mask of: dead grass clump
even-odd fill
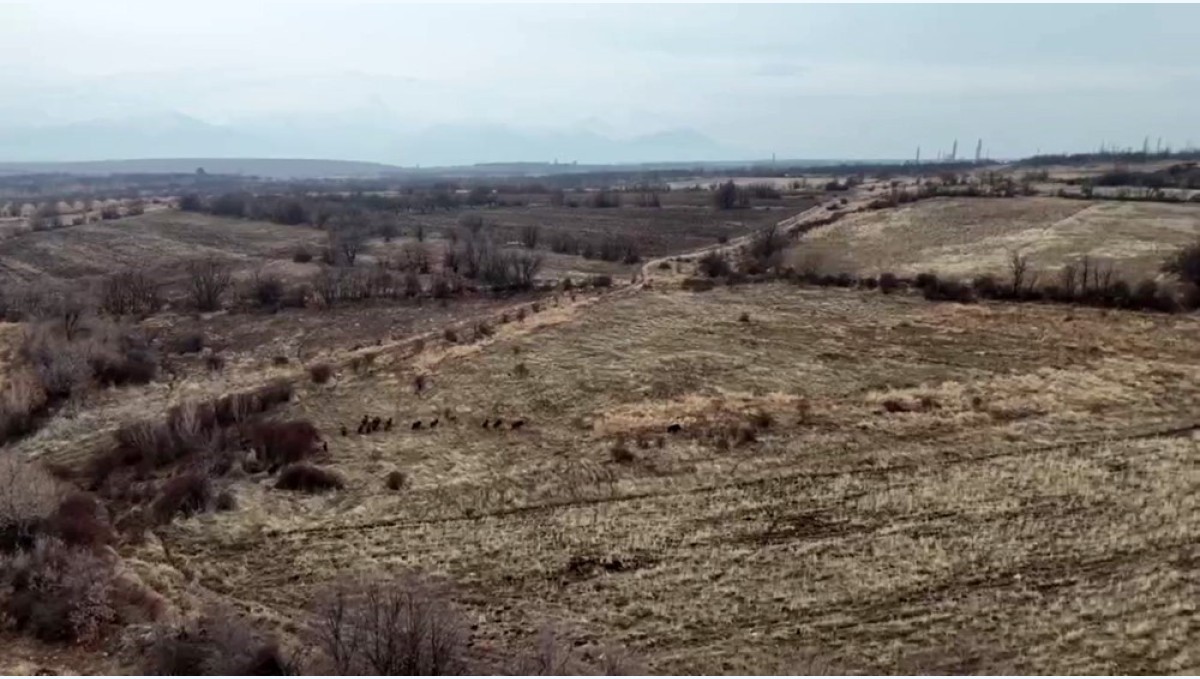
[[[186,517],[205,512],[211,508],[214,498],[212,483],[205,475],[195,472],[188,472],[170,479],[164,483],[159,495],[151,507],[151,512],[156,522],[163,524],[168,523],[178,515]]]
[[[198,353],[204,349],[205,345],[205,340],[203,334],[198,332],[192,332],[176,337],[171,343],[172,350],[176,353],[181,354],[191,354]]]
[[[209,607],[199,618],[180,625],[162,625],[154,628],[152,640],[142,659],[142,671],[149,675],[232,676],[272,676],[301,674],[294,660],[283,654],[278,644],[274,639],[255,630],[245,618],[231,610],[221,607]]]
[[[738,446],[756,443],[758,439],[753,429],[749,427],[740,427],[737,429],[735,441]]]
[[[474,333],[477,338],[484,338],[492,336],[495,331],[492,325],[483,320],[475,324]]]
[[[897,290],[901,287],[901,283],[899,279],[894,273],[888,272],[884,272],[879,276],[878,283],[880,291],[885,294],[889,294],[892,292]]]
[[[446,328],[443,332],[443,339],[450,343],[458,343],[458,334],[456,330],[452,328]]]
[[[245,435],[251,448],[255,452],[259,464],[272,471],[281,467],[303,461],[317,451],[321,438],[315,426],[307,420],[278,422],[259,422],[246,426]]]
[[[312,365],[308,369],[309,375],[312,382],[316,384],[324,384],[328,382],[332,376],[333,372],[332,366],[326,362]]]
[[[751,319],[748,312],[742,312],[738,318],[739,323],[749,323]]]
[[[713,280],[704,278],[688,277],[681,282],[681,289],[693,292],[705,292],[713,290],[716,284]]]
[[[235,494],[229,488],[219,492],[215,498],[214,509],[219,512],[234,511],[237,507],[237,499]]]
[[[0,582],[9,593],[0,603],[2,611],[16,629],[49,643],[90,642],[100,637],[106,626],[116,618],[113,599],[114,571],[108,561],[90,550],[72,547],[55,538],[40,538],[31,549],[0,557]]]
[[[727,276],[733,271],[731,264],[725,256],[719,252],[714,250],[706,253],[697,260],[696,267],[697,272],[709,278],[715,278]]]
[[[948,280],[938,280],[923,287],[924,298],[931,301],[946,301],[962,303],[972,303],[976,301],[975,294],[971,287],[960,282]]]
[[[279,367],[286,366],[290,364],[290,360],[287,356],[281,355],[277,355],[272,358],[272,365]]]
[[[212,372],[220,372],[226,367],[226,359],[220,354],[209,354],[205,359],[205,364],[208,370]]]
[[[47,522],[47,532],[60,539],[69,546],[92,549],[114,542],[116,536],[110,523],[107,510],[93,494],[81,492],[75,492],[66,496],[58,506]]]
[[[513,370],[513,375],[519,379],[525,379],[530,375],[530,371],[525,362],[521,362],[517,363]]]
[[[0,452],[0,552],[10,551],[20,547],[30,547],[39,527],[55,510],[62,492],[59,484],[45,469],[35,462],[26,460],[11,452]]]
[[[396,491],[403,489],[407,483],[407,477],[405,473],[398,470],[390,471],[385,478],[385,485],[389,490]]]
[[[750,416],[750,421],[753,426],[762,430],[768,429],[774,424],[774,417],[769,413],[762,410],[758,410]]]
[[[31,432],[36,428],[40,416],[44,414],[48,406],[48,398],[45,390],[34,375],[24,370],[12,375],[0,391],[0,445]]]
[[[319,493],[344,488],[344,480],[335,472],[306,463],[290,464],[281,471],[275,487],[282,490],[291,490],[309,493]]]
[[[618,439],[610,449],[610,456],[613,462],[620,464],[629,464],[635,461],[636,457],[632,450],[630,450],[623,439]]]
[[[330,673],[340,675],[451,675],[463,673],[467,668],[466,645],[466,622],[441,589],[413,574],[401,577],[365,577],[348,579],[332,586],[319,597],[313,629],[313,640],[330,666]]]

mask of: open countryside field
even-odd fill
[[[796,249],[795,260],[799,267],[811,263],[828,272],[916,274],[925,271],[968,278],[979,273],[1007,274],[1009,252],[1020,249],[1037,269],[1054,269],[1085,256],[1112,261],[1116,270],[1132,280],[1155,277],[1164,257],[1180,246],[1194,241],[1200,233],[1200,207],[1193,205],[1090,201],[1043,197],[1009,199],[967,198],[936,198],[893,209],[857,214],[809,232]]]
[[[489,632],[474,642],[483,650],[549,623],[585,647],[619,642],[654,672],[983,672],[1120,673],[1197,671],[1194,638],[1200,477],[1194,469],[1200,366],[1197,319],[1043,307],[931,305],[909,298],[768,284],[696,294],[674,291],[617,294],[582,307],[552,309],[469,349],[385,350],[366,374],[345,370],[328,386],[306,385],[283,416],[310,418],[330,438],[330,465],[347,475],[346,491],[301,500],[272,489],[267,478],[234,481],[242,506],[237,512],[177,522],[132,555],[174,595],[200,587],[286,628],[325,579],[346,568],[426,569],[458,582],[460,601]],[[336,435],[364,415],[443,421],[435,430]],[[382,478],[393,468],[408,473],[412,485],[399,494],[385,489]],[[497,417],[528,422],[521,431],[481,429],[481,421]],[[408,376],[418,368],[431,374],[431,388],[417,397]]]
[[[545,628],[593,669],[615,654],[627,654],[629,667],[655,673],[1192,673],[1200,671],[1196,642],[1200,516],[1200,411],[1200,317],[1042,304],[937,304],[917,294],[756,282],[691,293],[680,288],[700,249],[740,250],[753,230],[802,212],[783,226],[802,234],[789,253],[798,266],[815,261],[826,271],[1005,275],[1009,248],[1021,247],[1040,268],[1083,254],[1113,259],[1124,276],[1154,275],[1166,255],[1198,234],[1195,207],[1046,198],[936,199],[859,213],[872,196],[851,190],[818,208],[796,196],[788,209],[501,207],[402,215],[396,238],[367,240],[355,270],[406,256],[420,227],[431,260],[439,263],[463,214],[482,214],[490,236],[514,253],[523,228],[637,238],[645,261],[629,264],[547,252],[541,278],[611,273],[614,287],[368,299],[267,311],[236,303],[203,315],[180,305],[128,324],[149,336],[161,360],[155,380],[75,394],[32,434],[6,445],[7,451],[79,474],[129,423],[165,420],[173,409],[287,380],[296,392],[263,419],[312,423],[322,437],[313,461],[340,476],[345,487],[313,495],[278,489],[279,474],[248,463],[255,454],[239,448],[228,471],[207,471],[216,490],[236,497],[234,509],[174,517],[128,533],[116,545],[122,569],[162,597],[171,623],[221,605],[277,636],[289,653],[310,645],[314,597],[349,572],[424,573],[444,579],[470,625],[468,653],[480,669],[510,668],[514,649],[531,648]],[[183,261],[208,254],[232,263],[241,278],[263,268],[300,282],[322,266],[291,261],[298,247],[317,253],[327,237],[319,229],[171,211],[0,240],[0,259],[10,280],[89,281],[104,273],[102,263],[139,264],[178,285]],[[0,671],[140,671],[135,642],[151,628],[145,619],[124,629],[101,658],[0,631],[9,653]],[[202,454],[138,474],[135,485],[157,492],[171,477],[215,465]],[[18,364],[26,325],[0,323],[0,371]],[[114,521],[133,527],[149,508],[115,500]],[[172,348],[191,334],[203,336],[204,350],[185,353]],[[389,421],[386,430],[357,433],[364,416]],[[329,381],[311,380],[310,366],[329,364]]]
[[[45,284],[53,281],[102,276],[123,268],[144,267],[156,275],[177,280],[183,275],[179,264],[190,259],[212,256],[233,262],[242,270],[248,270],[274,260],[290,261],[297,247],[307,247],[315,251],[325,235],[315,229],[244,220],[234,220],[171,210],[45,231],[25,233],[0,240],[0,277],[11,283],[18,282]]]

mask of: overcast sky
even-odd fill
[[[1145,134],[1181,145],[1200,136],[1200,6],[755,5],[751,6],[428,5],[195,1],[142,3],[37,1],[0,4],[0,126],[103,119],[146,118],[177,112],[221,125],[287,120],[418,127],[434,124],[491,123],[522,129],[586,129],[620,137],[690,127],[731,148],[784,157],[908,158],[919,143],[926,157],[960,139],[960,155],[981,137],[993,157],[1094,148],[1103,140],[1139,147]]]

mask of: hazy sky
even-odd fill
[[[959,137],[961,154],[980,137],[995,157],[1053,150],[1094,148],[1102,139],[1139,147],[1144,134],[1180,145],[1200,138],[1200,6],[751,5],[428,5],[195,1],[139,3],[80,0],[0,4],[0,126],[126,118],[153,119],[169,111],[229,125],[282,121],[410,127],[444,123],[496,123],[523,129],[587,129],[619,137],[690,127],[733,149],[791,157],[908,157],[919,143],[927,158]]]

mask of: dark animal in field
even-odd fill
[[[438,418],[434,418],[430,423],[429,428],[431,429],[435,428],[438,424],[439,423],[439,419]]]
[[[328,453],[329,451],[327,442],[322,441],[322,449],[324,453]]]
[[[413,421],[411,428],[413,430],[418,430],[422,429],[422,421],[418,420],[414,422]]]
[[[379,430],[382,424],[382,420],[380,417],[376,417],[371,420],[370,431],[374,432]]]
[[[497,418],[493,424],[492,427],[494,429],[499,429],[503,424],[503,419],[501,418]]]
[[[348,431],[346,426],[342,425],[340,430],[341,436],[345,437],[346,436],[348,435]]]
[[[525,424],[525,419],[514,421],[511,425],[511,430],[518,430],[522,428]]]
[[[361,434],[366,433],[369,423],[369,419],[367,415],[363,415],[362,419],[358,427],[358,433]]]
[[[482,427],[486,429],[487,428],[489,427],[489,422],[491,422],[487,419],[485,419],[482,424]]]
[[[673,423],[667,427],[667,432],[673,434],[678,433],[682,430],[682,426],[677,423]]]
[[[383,428],[385,432],[390,431],[393,425],[393,418],[388,418],[384,424]]]

